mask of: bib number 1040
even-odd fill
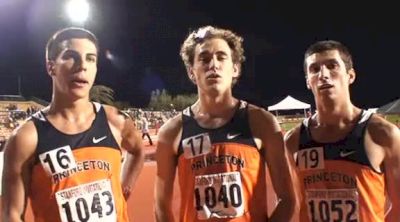
[[[215,174],[197,176],[195,181],[194,194],[194,206],[197,211],[197,215],[198,219],[203,220],[211,218],[235,218],[243,215],[244,211],[244,198],[241,180],[241,176],[239,172],[229,172],[225,173]]]
[[[229,186],[223,184],[219,190],[217,190],[213,187],[208,187],[204,189],[204,193],[200,193],[200,189],[198,188],[195,189],[195,193],[196,207],[197,210],[201,210],[203,209],[202,205],[201,200],[204,199],[204,204],[209,208],[214,208],[219,202],[226,208],[228,208],[230,204],[234,207],[238,207],[242,205],[243,202],[242,197],[241,189],[239,185],[237,184],[233,184]],[[203,196],[204,198],[201,197]]]

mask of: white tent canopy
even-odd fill
[[[274,105],[270,106],[268,106],[268,110],[270,111],[287,110],[292,110],[301,109],[305,110],[306,109],[310,109],[311,105],[307,103],[305,103],[294,98],[289,95],[286,98]]]

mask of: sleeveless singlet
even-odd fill
[[[324,221],[331,222],[335,221],[364,222],[384,222],[385,194],[385,182],[383,174],[374,170],[371,165],[367,156],[364,144],[364,138],[368,122],[373,113],[363,111],[359,121],[349,134],[344,138],[338,141],[331,143],[320,143],[312,139],[309,127],[310,118],[304,120],[301,126],[300,133],[300,142],[299,149],[295,156],[298,171],[303,190],[303,200],[300,213],[301,217],[301,222],[308,222]]]
[[[201,127],[193,117],[193,113],[189,107],[184,110],[182,114],[183,129],[182,136],[178,152],[178,171],[181,197],[180,222],[205,221],[258,222],[267,220],[266,201],[265,158],[257,148],[250,129],[248,117],[248,106],[246,102],[240,101],[237,109],[232,119],[222,127],[214,129],[206,129]]]
[[[57,130],[46,118],[41,110],[32,116],[32,120],[37,130],[38,136],[38,143],[35,155],[35,161],[32,172],[29,197],[31,200],[34,217],[36,222],[77,222],[84,221],[101,222],[111,222],[115,221],[122,222],[128,221],[127,209],[121,186],[121,169],[122,157],[120,148],[109,127],[104,108],[99,103],[94,103],[96,116],[90,128],[83,132],[72,135],[65,134]]]

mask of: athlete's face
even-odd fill
[[[196,46],[195,51],[193,66],[190,68],[189,73],[191,80],[197,85],[199,89],[205,92],[230,90],[232,85],[233,78],[237,78],[239,74],[238,64],[234,64],[232,58],[232,52],[226,41],[219,38],[215,38],[204,41],[203,43]]]
[[[94,82],[97,70],[97,49],[94,43],[87,39],[69,39],[62,43],[65,47],[61,53],[58,56],[55,61],[49,61],[49,73],[53,80],[53,86],[56,93],[60,93],[73,99],[88,98],[90,89]]]
[[[340,55],[339,50],[330,50],[319,53],[315,53],[306,58],[306,79],[307,87],[313,92],[315,99],[324,98],[328,98],[333,99],[340,98],[344,98],[349,95],[349,85],[353,83],[355,79],[355,73],[353,69],[346,70],[345,64]]]

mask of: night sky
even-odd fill
[[[311,44],[318,40],[332,39],[343,42],[352,52],[358,78],[351,88],[353,103],[364,108],[381,106],[399,97],[399,91],[400,14],[395,6],[381,1],[361,1],[357,4],[344,1],[270,1],[263,0],[255,1],[216,0],[212,1],[154,0],[91,0],[91,18],[85,23],[85,27],[94,32],[99,37],[101,53],[99,59],[99,69],[96,84],[106,85],[114,89],[116,100],[129,101],[132,106],[142,107],[147,105],[151,91],[158,88],[164,88],[173,94],[195,92],[195,86],[189,82],[179,55],[180,46],[189,31],[204,25],[211,25],[231,29],[245,38],[244,42],[246,61],[239,84],[234,88],[234,95],[264,107],[274,104],[289,95],[306,102],[314,104],[311,92],[306,89],[304,75],[302,68],[304,51]],[[21,80],[21,91],[24,96],[35,96],[49,101],[51,93],[51,80],[45,72],[45,44],[52,33],[61,28],[73,25],[65,16],[63,0],[0,0],[0,94],[18,94],[18,75]],[[114,61],[106,60],[105,53],[108,49],[115,57]]]

